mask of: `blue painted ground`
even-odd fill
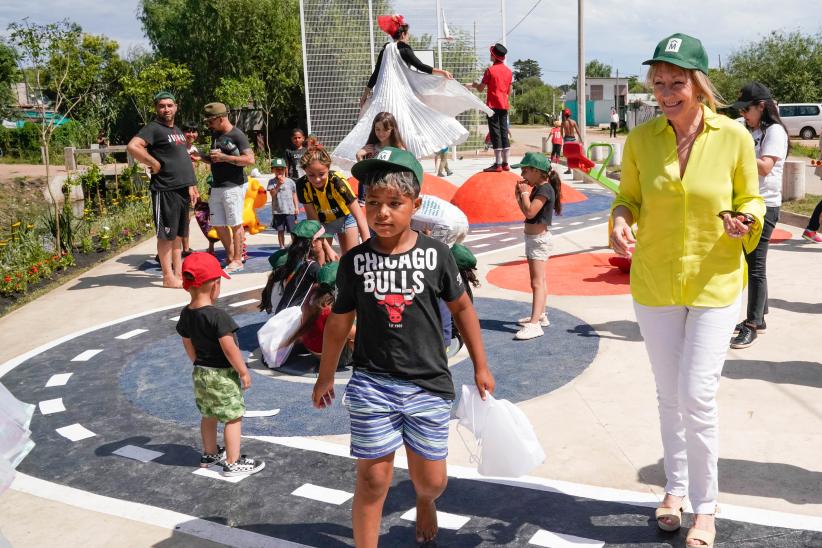
[[[497,381],[496,396],[516,402],[527,400],[551,392],[575,378],[593,361],[598,349],[598,338],[577,336],[586,325],[578,318],[557,309],[550,309],[551,324],[543,337],[529,341],[514,341],[513,334],[517,331],[516,318],[527,315],[531,307],[526,303],[477,298],[476,304],[490,365]],[[200,419],[191,394],[190,367],[180,367],[188,361],[178,336],[173,332],[173,323],[169,322],[171,329],[138,351],[128,355],[120,379],[121,390],[131,402],[148,413],[164,420],[195,427]],[[244,421],[244,433],[253,435],[306,436],[348,433],[349,429],[347,413],[339,404],[344,386],[339,384],[335,406],[329,410],[317,411],[310,405],[311,383],[300,383],[253,373],[253,386],[246,394],[247,409],[258,410],[280,408],[280,414],[274,417],[251,418]],[[250,313],[246,311],[233,316],[240,326],[239,338],[242,351],[249,352],[257,349],[256,332],[268,317],[263,313]],[[473,382],[473,370],[470,360],[466,359],[451,367],[456,388]],[[347,378],[351,372],[343,371],[338,377]]]

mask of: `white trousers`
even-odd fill
[[[650,307],[634,303],[635,312],[655,378],[664,455],[664,468],[667,481],[665,491],[676,496],[688,496],[695,513],[714,514],[718,492],[718,414],[716,398],[719,380],[741,305],[741,295],[732,305],[718,308],[703,308],[679,306]]]

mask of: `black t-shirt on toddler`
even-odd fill
[[[354,368],[371,373],[386,375],[411,382],[429,392],[449,400],[454,399],[454,388],[442,339],[441,322],[438,300],[453,301],[460,297],[465,290],[457,267],[449,248],[444,244],[418,232],[416,245],[406,253],[388,255],[375,251],[367,241],[354,248],[342,257],[337,278],[338,294],[332,311],[341,314],[357,310],[357,326],[354,353]]]
[[[195,309],[186,306],[181,313],[176,328],[177,332],[183,337],[191,339],[196,352],[197,358],[194,365],[216,368],[231,368],[232,366],[223,352],[218,339],[236,331],[240,328],[233,319],[225,311],[214,306],[207,306]]]

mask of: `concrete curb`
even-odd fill
[[[806,215],[803,215],[783,210],[781,210],[779,216],[779,222],[792,226],[803,229],[807,227],[810,217]]]

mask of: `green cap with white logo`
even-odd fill
[[[543,154],[535,152],[526,152],[520,163],[509,166],[512,168],[531,167],[542,171],[548,174],[551,170],[551,164],[549,159]]]
[[[274,168],[285,168],[287,167],[285,162],[283,158],[272,158],[271,161],[271,167]]]
[[[707,75],[708,69],[708,56],[700,40],[682,33],[676,33],[661,40],[656,47],[653,58],[646,61],[642,64],[649,65],[659,62],[666,62],[687,69],[699,70]]]
[[[385,147],[373,158],[360,161],[352,166],[352,175],[362,182],[367,174],[376,170],[393,171],[409,171],[414,174],[420,187],[422,186],[423,176],[423,169],[421,165],[411,152],[392,147]]]

